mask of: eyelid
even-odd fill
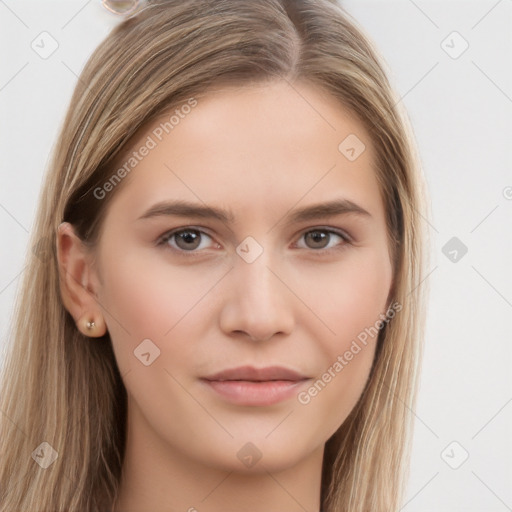
[[[311,232],[319,231],[320,232],[325,232],[331,235],[339,236],[343,241],[343,242],[333,247],[315,249],[304,247],[299,248],[305,250],[314,255],[319,257],[331,255],[333,253],[338,252],[346,248],[347,245],[353,245],[354,239],[345,231],[338,228],[323,226],[315,226],[313,227],[304,229],[300,231],[298,241],[294,244],[295,246],[302,237]]]
[[[309,249],[312,253],[327,254],[342,248],[348,244],[352,244],[354,241],[353,237],[344,230],[328,226],[319,225],[300,230],[294,237],[295,238],[299,235],[299,240],[308,233],[317,231],[321,231],[340,236],[344,241],[341,246],[333,247],[326,249]],[[201,226],[188,225],[169,230],[158,237],[155,243],[158,246],[164,246],[171,237],[181,232],[192,231],[198,231],[201,235],[205,235],[214,240],[213,235],[209,234],[208,229]],[[176,253],[185,255],[185,254],[193,256],[198,255],[202,252],[196,250],[188,251],[176,249],[174,247],[166,246],[166,248]],[[309,248],[303,248],[307,250]]]
[[[319,231],[324,231],[332,234],[336,234],[341,237],[348,242],[353,242],[354,240],[352,236],[345,230],[337,228],[330,226],[326,226],[318,225],[298,231],[297,235],[302,235],[306,234],[310,232]]]
[[[172,229],[164,233],[158,237],[155,243],[156,246],[167,246],[163,247],[170,250],[176,253],[183,254],[198,255],[201,251],[196,250],[192,251],[187,251],[176,249],[173,247],[167,245],[167,241],[173,236],[181,232],[192,231],[196,231],[203,235],[207,236],[213,240],[213,235],[209,234],[208,230],[204,227],[191,225],[181,227]]]

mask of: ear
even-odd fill
[[[73,317],[78,329],[87,336],[94,337],[102,337],[107,331],[103,315],[97,300],[100,283],[95,269],[92,264],[91,253],[75,233],[72,225],[67,222],[62,222],[57,229],[57,254],[59,270],[59,284],[63,303],[65,307]],[[94,326],[87,328],[88,322],[94,322]]]

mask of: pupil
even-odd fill
[[[318,231],[314,231],[309,233],[308,236],[313,239],[313,244],[317,244],[319,243],[321,247],[323,241],[324,243],[328,235],[326,233]]]
[[[179,246],[179,242],[180,240],[185,243],[184,244],[186,249],[195,248],[199,239],[198,233],[190,231],[186,231],[181,233],[180,233],[177,239],[177,243]]]

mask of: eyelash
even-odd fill
[[[171,247],[167,243],[173,236],[181,233],[192,232],[197,232],[212,239],[213,237],[198,227],[189,226],[184,228],[179,228],[166,232],[157,239],[156,245],[166,250],[170,250],[181,255],[185,255],[195,257],[202,251],[195,249],[190,251],[186,251],[182,249]],[[329,255],[345,248],[347,244],[351,244],[352,240],[349,235],[342,231],[330,228],[322,227],[316,227],[306,230],[301,234],[301,238],[309,233],[316,232],[321,232],[339,236],[343,241],[340,245],[326,249],[305,249],[321,255]]]

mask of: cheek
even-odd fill
[[[302,414],[310,418],[316,418],[320,421],[315,425],[316,431],[312,433],[312,438],[322,438],[326,440],[332,436],[345,421],[357,403],[363,391],[369,375],[375,351],[375,346],[370,344],[366,346],[357,341],[347,350],[342,350],[332,353],[328,365],[324,368],[324,372],[319,375],[311,382],[310,386],[299,393],[297,397],[298,407],[303,408]]]
[[[104,292],[103,299],[110,318],[109,328],[121,328],[135,339],[141,336],[147,337],[151,334],[156,336],[161,334],[161,330],[164,326],[154,323],[156,319],[161,317],[162,310],[167,310],[169,322],[173,321],[172,307],[173,301],[169,300],[172,294],[173,287],[168,287],[167,296],[163,295],[163,286],[159,289],[155,285],[157,274],[151,266],[140,264],[133,256],[129,256],[115,264],[111,265],[104,283]],[[116,327],[115,323],[122,324]]]
[[[387,297],[391,283],[391,269],[389,261],[378,252],[364,254],[360,253],[323,275],[317,273],[316,287],[310,289],[309,300],[314,304],[319,316],[330,329],[321,327],[321,331],[311,329],[310,336],[317,341],[317,346],[323,354],[323,371],[298,399],[299,403],[308,409],[311,416],[319,415],[324,418],[326,427],[333,433],[346,418],[355,405],[365,386],[373,360],[378,337],[382,324],[380,315],[385,314]]]
[[[375,325],[375,323],[386,310],[386,303],[392,279],[391,264],[383,251],[355,251],[338,264],[331,266],[317,266],[301,273],[300,282],[304,283],[305,302],[312,305],[311,309],[317,318],[315,337],[322,333],[324,351],[332,357],[334,353],[348,349],[351,341],[367,329]],[[369,336],[370,340],[375,340],[377,336]],[[324,325],[319,322],[320,318]]]
[[[343,339],[356,337],[360,333],[374,325],[381,313],[385,313],[387,299],[391,283],[391,270],[385,258],[372,258],[362,261],[350,267],[344,275],[338,296],[339,300],[336,304],[338,310],[336,314],[332,311],[333,316],[336,320],[336,326],[334,330],[343,334]]]
[[[166,349],[175,337],[184,338],[182,327],[192,325],[197,330],[201,330],[200,314],[203,305],[202,301],[226,271],[222,268],[198,268],[193,271],[173,266],[165,261],[165,256],[149,257],[147,252],[130,248],[123,252],[127,255],[121,258],[112,247],[105,246],[104,275],[101,301],[119,366],[126,370],[134,365],[133,352],[145,338],[152,340],[162,353],[157,362],[162,364],[167,357]],[[194,332],[188,332],[188,337],[192,336]],[[174,342],[172,350],[176,350]]]

